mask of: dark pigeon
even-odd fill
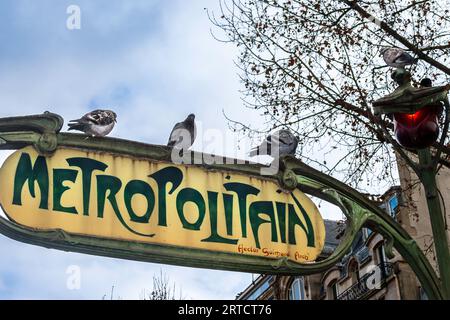
[[[269,155],[275,157],[273,151],[278,149],[278,156],[280,157],[286,155],[295,155],[299,140],[292,132],[286,129],[282,129],[270,135],[258,146],[252,149],[249,154],[251,157],[259,155]]]
[[[171,147],[181,148],[183,149],[187,149],[192,146],[195,140],[196,136],[196,132],[195,115],[191,114],[182,122],[180,122],[175,125],[170,135],[167,145]]]

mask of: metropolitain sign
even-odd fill
[[[176,248],[182,250],[199,250],[213,261],[214,253],[226,253],[238,256],[253,256],[271,259],[287,259],[294,262],[313,262],[322,250],[325,240],[325,230],[323,221],[314,203],[304,194],[298,190],[283,192],[274,180],[231,171],[211,170],[198,165],[176,165],[170,162],[145,159],[105,152],[96,152],[73,148],[58,148],[54,154],[47,156],[39,155],[32,146],[14,152],[4,163],[0,171],[0,203],[8,218],[19,225],[39,231],[62,230],[67,234],[102,239],[115,240],[125,244],[140,243],[161,248]]]

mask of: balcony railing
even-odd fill
[[[370,293],[378,290],[384,287],[386,280],[393,272],[393,265],[390,263],[383,263],[376,266],[372,271],[367,273],[360,278],[358,282],[347,289],[337,296],[337,300],[356,300],[361,299],[365,297]]]

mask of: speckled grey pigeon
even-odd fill
[[[274,151],[278,149],[278,156],[280,157],[284,155],[295,155],[299,140],[292,132],[286,129],[281,129],[268,136],[260,145],[252,149],[249,154],[251,157],[259,155],[269,155],[275,158],[276,154]]]
[[[69,121],[69,130],[76,130],[81,131],[92,137],[99,136],[103,137],[109,134],[113,130],[114,126],[117,121],[117,117],[116,113],[110,110],[103,110],[99,109],[88,113],[79,119]]]
[[[416,58],[414,58],[408,53],[404,50],[399,48],[383,48],[381,51],[383,58],[387,65],[396,68],[403,68],[407,65],[411,65],[416,63],[419,60]]]
[[[195,115],[191,114],[182,122],[180,122],[175,125],[170,135],[167,145],[173,147],[188,149],[194,143],[196,136],[196,132]]]

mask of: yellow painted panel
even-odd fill
[[[208,170],[200,166],[178,165],[99,152],[88,152],[76,149],[58,149],[52,156],[42,157],[31,146],[13,153],[5,162],[0,170],[0,204],[10,219],[21,225],[42,230],[60,229],[73,234],[174,246],[273,258],[284,256],[296,262],[314,261],[324,246],[325,230],[322,218],[314,203],[304,194],[297,190],[292,193],[280,192],[278,185],[271,180],[234,173]],[[163,184],[164,178],[172,181]]]

